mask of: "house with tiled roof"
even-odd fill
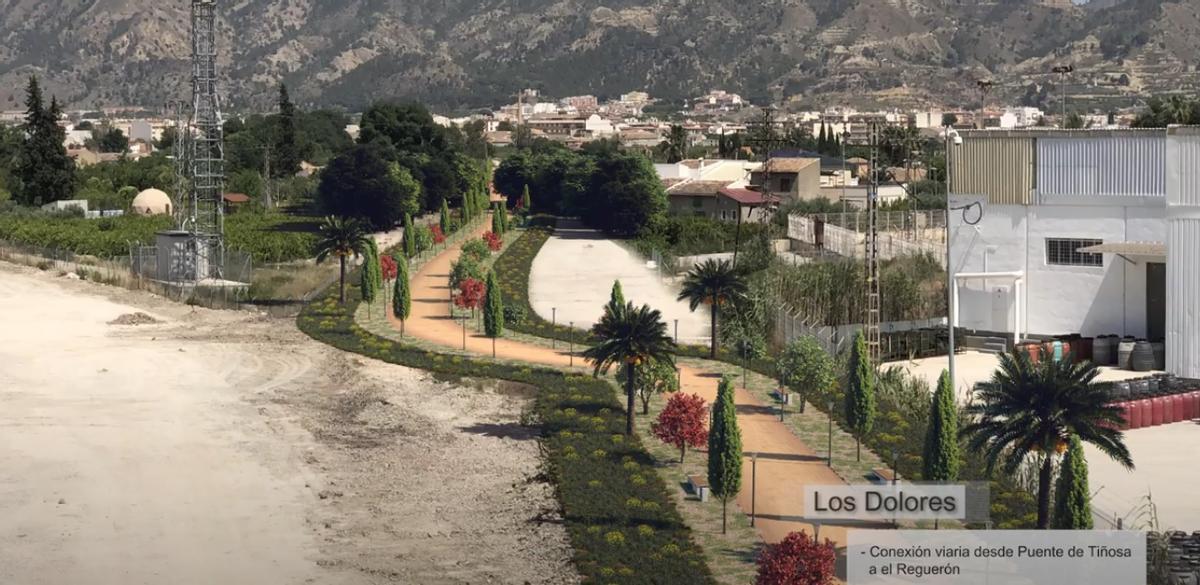
[[[786,200],[799,200],[814,199],[821,196],[821,168],[820,159],[799,157],[779,157],[769,159],[762,168],[752,174],[750,183],[759,187],[761,192]]]

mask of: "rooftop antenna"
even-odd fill
[[[192,80],[192,107],[188,126],[180,135],[187,142],[185,162],[181,162],[188,191],[180,194],[180,200],[186,208],[181,214],[180,229],[190,234],[190,252],[194,254],[195,276],[197,280],[222,277],[225,257],[223,233],[223,196],[225,177],[223,149],[222,113],[217,89],[216,56],[216,0],[191,0]]]

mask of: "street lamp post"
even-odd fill
[[[678,332],[679,324],[679,320],[675,318],[674,323],[674,340],[677,346],[679,342],[679,336]]]
[[[833,428],[832,416],[834,405],[834,401],[830,400],[828,403],[828,408],[827,412],[828,416],[828,437],[827,466],[832,468],[832,426]]]
[[[465,351],[467,348],[467,317],[464,315],[462,319],[462,329],[463,337],[462,335],[463,343],[463,350]]]
[[[552,307],[552,329],[556,329],[556,307]],[[556,339],[554,335],[551,336],[552,345],[552,349],[556,349]]]
[[[571,330],[569,340],[570,345],[569,350],[569,354],[570,366],[573,367],[573,359],[574,355],[573,342],[574,337],[573,330],[573,321],[569,323],[569,327]]]
[[[1061,106],[1060,123],[1060,127],[1065,127],[1066,123],[1066,113],[1065,109],[1066,97],[1066,91],[1065,87],[1067,75],[1073,72],[1073,65],[1059,65],[1052,68],[1052,72],[1060,74],[1060,100]]]
[[[751,516],[751,526],[754,527],[756,518],[756,469],[758,453],[756,452],[752,454],[752,493]]]

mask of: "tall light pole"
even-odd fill
[[[983,130],[986,126],[985,117],[986,116],[985,112],[987,103],[987,96],[994,84],[992,80],[986,79],[982,79],[975,82],[981,94],[981,103],[980,105],[978,127]]]
[[[1065,88],[1067,76],[1074,71],[1073,65],[1059,65],[1052,68],[1052,72],[1060,74],[1060,96],[1061,108],[1060,127],[1065,127],[1066,121],[1066,112],[1065,108],[1066,98],[1066,90]]]

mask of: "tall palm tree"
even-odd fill
[[[969,448],[982,454],[987,463],[989,473],[1002,464],[1005,473],[1012,474],[1030,457],[1039,458],[1041,467],[1038,482],[1038,529],[1048,529],[1050,520],[1050,497],[1054,455],[1064,453],[1073,434],[1131,470],[1134,464],[1118,428],[1123,421],[1122,409],[1111,405],[1109,389],[1094,383],[1099,371],[1091,362],[1071,363],[1070,359],[1044,360],[1035,365],[1024,351],[1000,355],[1000,364],[990,380],[979,384],[974,401],[965,409],[970,421],[960,433],[969,438]]]
[[[369,237],[363,225],[356,219],[343,217],[327,216],[320,227],[317,245],[317,262],[322,263],[331,256],[336,256],[340,263],[339,303],[345,304],[345,287],[347,258],[352,256],[356,258],[365,253],[367,249]]]
[[[615,364],[622,364],[625,368],[625,390],[627,397],[627,421],[626,434],[633,435],[635,410],[635,386],[637,368],[654,360],[674,367],[673,353],[675,345],[667,333],[667,326],[659,312],[646,305],[637,308],[631,303],[607,307],[600,321],[594,325],[592,332],[599,342],[582,353],[583,357],[594,364],[596,374],[605,373]]]
[[[702,304],[709,305],[711,313],[711,328],[712,332],[711,357],[716,359],[718,348],[718,315],[720,308],[742,300],[748,292],[748,286],[744,277],[729,261],[710,259],[691,269],[683,282],[681,291],[677,300],[688,300],[690,309],[694,311]]]

